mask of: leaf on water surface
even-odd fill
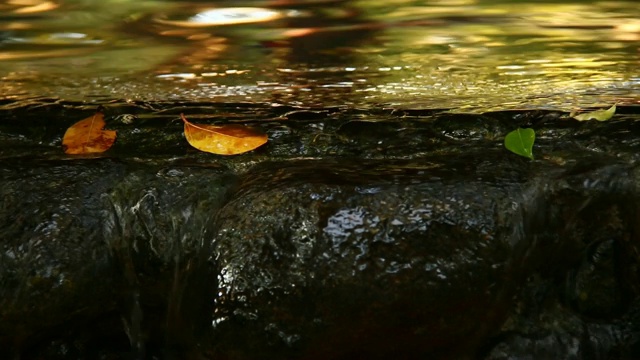
[[[602,121],[606,121],[610,119],[615,114],[616,110],[616,103],[608,109],[604,110],[598,110],[577,115],[572,113],[570,116],[579,121],[595,120]]]
[[[63,149],[66,154],[80,154],[99,153],[104,152],[112,146],[116,138],[116,131],[110,130],[104,130],[105,124],[103,112],[99,108],[95,114],[74,124],[67,129],[63,137],[62,144]]]
[[[529,158],[533,160],[532,148],[535,140],[535,131],[530,128],[519,128],[505,135],[505,147],[512,152],[518,155]]]
[[[188,121],[182,113],[181,118],[184,123],[184,130],[185,136],[190,145],[202,151],[222,155],[234,155],[244,153],[255,149],[266,143],[268,139],[267,135],[255,129],[242,125],[231,124],[220,126],[201,124],[194,124]]]

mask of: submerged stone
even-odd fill
[[[517,176],[507,179],[498,178],[486,166],[490,160],[478,156],[464,159],[467,173],[459,170],[446,158],[423,161],[388,162],[308,161],[263,165],[248,173],[238,191],[219,213],[219,232],[215,245],[220,274],[219,295],[216,300],[214,341],[218,354],[232,353],[248,359],[267,353],[273,356],[326,359],[369,358],[458,358],[472,355],[487,336],[498,332],[529,263],[519,255],[532,246],[523,217],[535,192],[536,182],[530,184]]]
[[[53,130],[42,120],[34,128],[21,127],[17,116],[0,125],[0,357],[25,359],[270,358],[286,359],[417,358],[443,359],[600,358],[634,359],[640,357],[640,309],[638,217],[639,181],[637,123],[569,123],[553,112],[497,113],[478,116],[403,111],[401,121],[391,112],[380,111],[376,122],[356,112],[262,108],[261,116],[280,120],[263,123],[270,142],[257,151],[224,159],[190,149],[180,134],[180,124],[159,125],[155,120],[111,125],[119,132],[118,141],[105,155],[72,158],[62,154],[58,142],[62,127]],[[536,128],[535,162],[517,156],[503,149],[503,135],[517,126]]]
[[[0,191],[3,207],[0,217],[3,226],[0,230],[0,351],[4,357],[33,351],[62,336],[79,337],[88,343],[96,342],[96,337],[113,338],[117,342],[127,338],[134,352],[144,353],[145,342],[157,342],[165,346],[189,342],[197,329],[209,323],[200,315],[207,312],[215,283],[214,269],[208,258],[212,221],[207,209],[214,208],[222,201],[227,188],[234,185],[234,177],[222,169],[202,167],[158,167],[127,163],[104,159],[59,162],[3,162]],[[91,348],[83,356],[92,356]],[[105,320],[112,328],[102,326]]]
[[[545,240],[538,248],[540,258],[515,300],[500,335],[488,342],[493,346],[486,359],[539,358],[587,359],[635,359],[640,357],[640,340],[639,283],[640,241],[637,230],[640,170],[637,165],[612,161],[607,165],[577,167],[564,173],[552,182],[547,195],[551,200],[543,210],[547,212],[547,224],[557,224],[546,231]]]

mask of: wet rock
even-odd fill
[[[24,166],[3,162],[0,195],[2,199],[0,269],[0,341],[2,350],[18,348],[30,338],[37,338],[57,327],[63,327],[66,322],[83,321],[116,307],[116,297],[113,291],[115,287],[109,247],[101,233],[101,220],[98,213],[102,194],[110,190],[124,175],[124,168],[116,164],[108,167],[92,166],[72,166],[65,164],[49,167],[47,171],[35,166]],[[75,314],[81,314],[77,320]]]
[[[640,316],[638,310],[640,294],[638,265],[640,258],[637,221],[638,211],[638,166],[618,163],[594,168],[578,168],[568,172],[552,183],[550,194],[554,200],[546,210],[562,218],[562,226],[557,228],[558,241],[543,250],[547,255],[532,270],[528,281],[518,295],[500,335],[486,359],[524,359],[551,358],[574,359],[637,359],[640,355],[638,347]]]
[[[209,258],[210,216],[204,209],[216,208],[235,179],[223,169],[214,167],[158,167],[119,162],[107,159],[89,159],[63,162],[3,162],[0,195],[2,202],[0,241],[0,347],[5,357],[50,343],[63,342],[65,336],[84,338],[82,348],[99,337],[122,339],[126,333],[134,353],[144,354],[145,343],[167,346],[189,342],[200,327],[209,323],[201,314],[207,312],[216,280]],[[103,319],[114,325],[110,317],[117,317],[116,327],[100,327]],[[67,348],[76,346],[72,340]]]
[[[118,142],[105,154],[75,159],[62,154],[58,144],[66,126],[46,123],[53,112],[70,123],[87,116],[61,110],[74,104],[58,104],[48,113],[45,106],[19,117],[11,109],[0,125],[0,356],[29,359],[262,358],[338,359],[357,358],[524,359],[528,358],[631,359],[640,358],[640,300],[638,224],[638,123],[615,120],[608,122],[567,122],[560,113],[543,111],[457,115],[426,111],[352,110],[335,108],[328,111],[232,104],[191,109],[213,123],[229,120],[257,125],[269,133],[270,142],[257,151],[233,157],[217,157],[192,150],[183,139],[177,116],[185,107],[159,103],[151,116],[130,103],[112,110],[110,127],[118,131]],[[517,126],[534,127],[537,137],[534,162],[503,150],[502,136]],[[128,114],[136,115],[132,122],[114,121]],[[35,125],[23,126],[25,118]]]
[[[485,337],[498,331],[528,263],[517,255],[530,246],[523,218],[531,186],[516,177],[508,180],[495,177],[486,166],[489,160],[478,157],[465,159],[469,173],[461,172],[442,158],[429,162],[368,162],[357,164],[342,161],[338,164],[326,161],[267,164],[250,172],[234,197],[220,212],[216,248],[220,277],[220,288],[215,307],[215,346],[219,354],[233,353],[240,358],[254,358],[260,354],[319,359],[376,358],[455,358],[470,357]]]

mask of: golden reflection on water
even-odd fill
[[[532,2],[502,3],[469,0],[425,2],[406,0],[380,2],[371,0],[333,2],[273,1],[253,2],[251,7],[215,7],[215,3],[168,1],[76,1],[0,0],[0,11],[9,15],[0,27],[0,98],[22,94],[80,100],[87,94],[134,99],[186,99],[196,101],[247,101],[282,102],[320,106],[349,104],[452,108],[468,111],[511,108],[569,108],[610,103],[638,103],[640,82],[639,59],[640,22],[635,1],[557,4]]]
[[[12,12],[16,14],[29,14],[43,12],[52,10],[58,7],[58,4],[52,1],[30,0],[9,0],[3,3],[0,3],[0,11],[7,12]]]

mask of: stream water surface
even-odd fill
[[[101,102],[140,100],[271,103],[319,107],[330,106],[425,108],[451,109],[463,112],[534,108],[569,110],[576,107],[604,106],[613,102],[631,106],[640,102],[640,23],[636,1],[577,1],[573,2],[469,0],[442,1],[372,0],[173,1],[1,0],[0,5],[0,99],[6,106],[50,100]]]

